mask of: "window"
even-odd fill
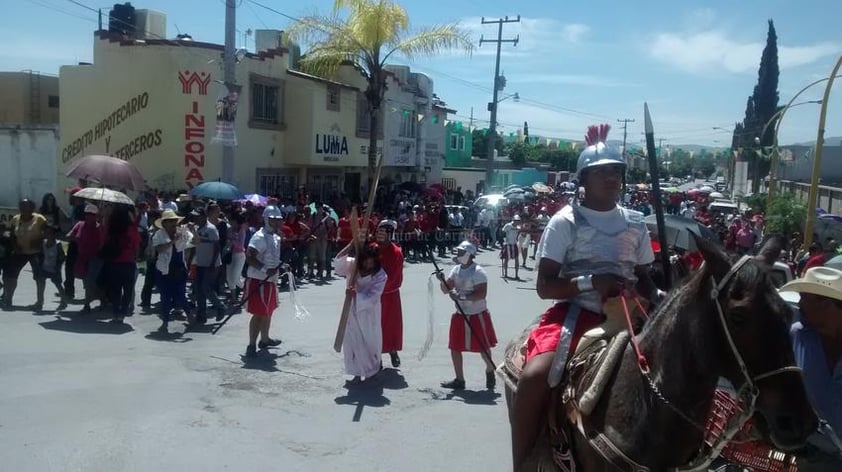
[[[415,136],[415,129],[416,121],[415,114],[411,110],[403,109],[401,112],[401,126],[399,132],[399,137],[414,138]]]
[[[450,136],[450,141],[449,139],[450,145],[450,150],[456,150],[458,149],[459,137],[457,134],[453,133]]]
[[[256,75],[252,74],[250,82],[251,102],[251,113],[249,125],[252,127],[276,129],[283,126],[283,82],[280,80]]]
[[[338,85],[332,84],[327,84],[327,110],[339,112],[340,110],[341,89]]]
[[[48,107],[51,108],[59,108],[59,96],[53,95],[49,95],[48,98]]]
[[[460,136],[459,137],[459,144],[458,148],[460,151],[464,151],[466,148],[466,139],[464,135]]]

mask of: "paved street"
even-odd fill
[[[438,387],[439,382],[454,377],[446,344],[451,301],[437,291],[435,301],[435,343],[429,355],[420,363],[416,357],[426,335],[427,278],[433,267],[429,264],[406,264],[403,290],[405,345],[401,370],[386,369],[374,385],[346,390],[341,359],[331,348],[345,287],[339,280],[325,286],[305,285],[298,294],[313,316],[304,322],[293,319],[286,292],[272,331],[285,342],[259,361],[244,364],[247,317],[238,315],[215,336],[206,331],[157,336],[158,318],[149,314],[135,314],[123,329],[103,321],[83,321],[76,316],[77,304],[59,318],[53,312],[37,316],[29,312],[0,313],[0,380],[0,455],[3,459],[2,471],[73,471],[248,470],[254,467],[288,471],[350,471],[507,470],[510,466],[508,425],[503,395],[485,392],[483,368],[479,355],[468,356],[466,363],[468,390],[455,395]],[[548,305],[536,297],[532,272],[520,272],[524,282],[502,281],[497,253],[486,252],[478,258],[490,271],[489,304],[501,343],[493,352],[498,362],[506,342]],[[25,271],[15,302],[20,305],[34,302],[34,285]],[[181,323],[171,323],[170,331],[184,331]]]

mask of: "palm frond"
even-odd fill
[[[394,53],[400,53],[408,60],[412,60],[420,56],[431,56],[443,50],[460,49],[469,54],[473,51],[474,45],[468,34],[456,25],[442,25],[423,28],[411,37],[400,39],[382,59],[383,64]]]

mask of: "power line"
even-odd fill
[[[67,10],[60,9],[52,5],[42,3],[36,0],[26,0],[33,4],[65,15],[91,22],[96,24],[98,22],[90,18],[66,11]]]

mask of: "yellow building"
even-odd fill
[[[202,181],[220,179],[222,146],[212,141],[216,133],[217,100],[224,96],[225,86],[221,81],[223,46],[189,40],[125,40],[105,31],[97,31],[94,37],[93,65],[63,66],[60,71],[60,110],[61,140],[58,159],[60,183],[69,183],[63,176],[68,165],[85,155],[106,154],[130,160],[143,174],[150,188],[178,190],[194,186]],[[285,99],[286,71],[290,62],[286,49],[276,49],[242,56],[236,69],[236,79],[241,88],[235,129],[237,138],[235,184],[245,191],[253,191],[258,183],[257,169],[280,167],[282,160],[287,114]]]
[[[57,124],[59,120],[59,81],[58,77],[46,75],[31,71],[21,72],[0,72],[0,124],[15,124],[44,125]]]

